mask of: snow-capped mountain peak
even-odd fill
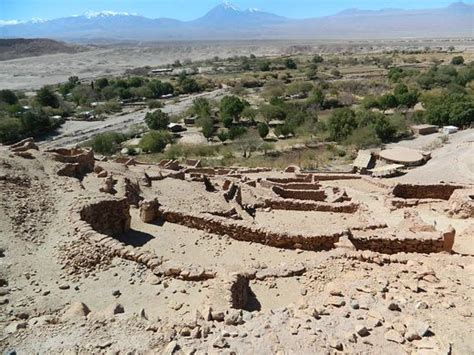
[[[137,14],[125,12],[107,11],[102,11],[98,12],[92,11],[88,11],[81,15],[89,19],[96,18],[101,18],[119,16],[137,16]]]

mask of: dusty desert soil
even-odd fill
[[[77,229],[71,221],[75,206],[112,198],[110,194],[98,191],[107,181],[91,171],[81,178],[57,176],[62,164],[53,161],[45,151],[29,150],[26,158],[14,154],[6,147],[0,147],[0,349],[20,353],[161,353],[171,354],[240,353],[364,353],[469,354],[474,352],[471,336],[474,325],[473,316],[474,260],[472,218],[458,219],[447,216],[448,201],[434,201],[409,208],[390,209],[387,204],[390,194],[390,184],[368,179],[319,181],[322,190],[342,189],[359,208],[355,213],[280,210],[257,206],[254,219],[244,208],[248,204],[263,206],[265,200],[278,198],[271,190],[258,183],[254,187],[244,182],[271,177],[296,179],[296,175],[277,171],[208,176],[215,191],[207,192],[201,175],[193,178],[188,171],[184,180],[166,175],[177,173],[157,166],[137,165],[128,166],[115,162],[95,162],[117,180],[115,199],[124,198],[126,190],[124,178],[140,182],[140,196],[148,200],[157,198],[163,208],[263,229],[282,234],[322,235],[360,229],[370,225],[382,236],[388,228],[404,234],[413,225],[443,231],[451,225],[457,230],[453,252],[382,254],[368,250],[356,251],[347,236],[328,251],[304,250],[298,247],[282,248],[259,242],[238,240],[239,236],[214,233],[159,219],[147,224],[143,222],[138,208],[131,206],[131,230],[114,236],[137,255],[146,252],[159,256],[163,264],[154,270],[141,262],[111,253],[107,246],[95,242]],[[222,280],[234,273],[242,274],[249,282],[248,301],[237,309],[223,303],[226,287]],[[171,272],[190,265],[212,271],[214,277],[192,280]],[[242,192],[242,203],[224,198],[223,184],[227,179],[239,185]],[[438,150],[427,167],[438,172],[439,157],[452,157],[456,152],[447,145]],[[145,171],[157,179],[148,187],[141,180]],[[232,208],[236,209],[232,217],[214,217]],[[470,179],[456,182],[472,186]],[[469,178],[468,174],[459,174],[458,180]],[[404,178],[415,177],[417,169]],[[108,213],[102,209],[95,217]],[[407,215],[419,218],[415,223]],[[162,274],[164,265],[170,273]],[[209,306],[214,311],[208,319]]]
[[[358,54],[379,53],[395,49],[422,49],[426,46],[433,47],[445,47],[453,45],[459,50],[472,54],[473,48],[471,41],[459,39],[406,39],[408,40],[362,41],[291,41],[287,40],[279,41],[258,40],[254,41],[206,41],[184,42],[148,42],[90,45],[87,51],[72,54],[62,53],[2,61],[0,68],[0,89],[26,90],[37,89],[44,85],[51,85],[66,81],[72,74],[82,79],[91,79],[103,76],[122,74],[128,69],[133,69],[146,66],[154,67],[170,64],[177,60],[183,61],[189,59],[196,61],[211,59],[217,56],[221,58],[253,54],[257,56],[270,56],[319,53],[339,54],[349,52]]]

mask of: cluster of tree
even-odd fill
[[[50,89],[45,87],[39,91],[35,99],[35,105],[30,108],[25,108],[21,106],[18,96],[12,90],[0,90],[0,142],[9,144],[30,136],[37,137],[50,132],[59,127],[63,120],[61,119],[52,118],[55,108],[59,107],[59,102],[57,97]],[[42,106],[49,106],[43,108]]]
[[[348,108],[336,109],[328,121],[326,127],[328,131],[330,139],[339,142],[346,142],[350,144],[355,144],[363,147],[377,144],[381,142],[389,142],[399,138],[407,133],[408,129],[404,118],[401,116],[388,117],[383,114],[366,110],[360,110],[356,112]]]
[[[437,87],[460,86],[465,87],[470,81],[474,80],[474,61],[469,64],[461,67],[456,67],[452,65],[434,66],[427,71],[419,74],[416,80],[419,86],[424,89],[431,89]]]
[[[447,125],[454,125],[459,127],[468,126],[474,122],[474,101],[473,97],[465,93],[449,92],[444,92],[438,95],[425,95],[423,98],[423,104],[426,110],[423,114],[423,118],[426,122],[440,126]]]
[[[362,106],[367,109],[377,108],[383,111],[392,108],[401,107],[410,108],[414,106],[418,101],[419,94],[417,90],[410,89],[404,84],[399,83],[394,89],[393,93],[386,94],[379,97],[366,97],[363,101]]]

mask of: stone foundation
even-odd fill
[[[50,157],[54,160],[60,162],[64,164],[58,171],[58,175],[63,176],[75,177],[79,178],[88,173],[93,172],[95,163],[93,151],[89,150],[75,149],[69,149],[62,148],[58,149],[48,150],[46,152],[50,154]]]
[[[393,254],[402,252],[411,253],[438,253],[446,250],[443,234],[438,232],[422,232],[414,233],[406,232],[405,236],[402,231],[394,235],[389,235],[387,231],[379,230],[373,231],[367,230],[354,232],[349,238],[350,240],[357,250],[368,250],[385,254]]]
[[[307,200],[310,201],[325,201],[327,196],[324,190],[304,190],[288,189],[277,186],[273,186],[272,191],[279,196],[285,199]]]
[[[214,216],[204,216],[204,215],[175,211],[161,207],[158,213],[160,218],[165,221],[182,225],[192,228],[206,231],[214,234],[223,235],[227,235],[234,239],[242,241],[254,242],[275,247],[293,249],[299,249],[319,251],[320,250],[328,250],[334,248],[334,244],[338,241],[340,236],[344,235],[347,231],[343,230],[339,233],[335,233],[330,235],[303,235],[297,234],[281,233],[258,227],[249,225],[242,221],[230,220]]]
[[[354,202],[338,202],[334,203],[324,202],[306,201],[290,199],[285,199],[279,198],[277,199],[267,199],[265,202],[266,207],[278,210],[287,210],[310,211],[330,212],[341,213],[355,213],[359,209],[360,205]]]
[[[81,219],[86,222],[96,231],[102,234],[112,236],[119,235],[129,230],[130,228],[131,217],[129,211],[129,204],[126,198],[122,199],[109,199],[89,204],[81,209],[80,214]]]
[[[454,191],[458,189],[462,189],[464,187],[460,185],[437,184],[433,185],[424,185],[402,184],[398,184],[392,189],[392,194],[396,197],[406,199],[434,199],[449,200]]]

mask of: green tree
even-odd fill
[[[126,140],[126,136],[123,134],[115,132],[104,132],[106,133],[101,133],[92,138],[90,145],[93,150],[98,153],[102,154],[106,154],[108,155],[116,153],[120,148],[120,143]]]
[[[291,58],[287,58],[284,62],[284,66],[285,65],[287,69],[297,69],[297,65],[295,61]]]
[[[151,130],[142,137],[140,141],[139,145],[144,152],[151,153],[155,153],[162,152],[168,143],[171,143],[172,141],[171,135],[165,131],[161,131]]]
[[[263,61],[261,62],[260,62],[258,67],[260,71],[261,71],[265,72],[270,71],[270,63],[267,61]]]
[[[246,101],[242,100],[235,96],[225,96],[220,103],[220,112],[221,118],[226,118],[230,117],[233,119],[238,120],[245,107],[249,105]]]
[[[392,94],[388,94],[381,96],[378,100],[378,104],[380,109],[385,112],[386,110],[390,108],[394,108],[398,106],[398,102],[396,97]]]
[[[10,144],[16,142],[22,138],[22,129],[20,121],[16,118],[10,117],[5,118],[0,118],[0,143],[6,144]]]
[[[358,125],[355,115],[354,111],[348,108],[335,109],[328,121],[327,126],[329,132],[330,138],[334,140],[339,141],[343,140],[349,136],[352,132]]]
[[[5,90],[0,90],[0,103],[5,103],[9,105],[14,105],[18,103],[18,98],[14,92],[12,90],[4,89]]]
[[[426,110],[424,114],[424,117],[429,123],[441,126],[446,125],[453,125],[461,127],[466,125],[470,125],[474,120],[474,102],[470,96],[466,94],[454,93],[450,93],[437,96],[426,96],[423,103]]]
[[[265,123],[260,123],[257,125],[257,129],[259,134],[261,138],[265,138],[269,133],[269,128],[267,124]]]
[[[203,118],[202,117],[198,123],[200,127],[201,125],[203,135],[208,139],[211,138],[214,132],[214,123],[211,117],[204,117]]]
[[[197,98],[193,100],[193,103],[191,109],[191,113],[198,116],[198,117],[202,118],[211,116],[211,108],[210,104],[208,100],[204,98]]]
[[[147,124],[148,128],[155,130],[165,130],[170,122],[169,115],[161,110],[159,109],[153,112],[148,112],[145,117],[145,123]]]
[[[100,90],[104,89],[105,87],[109,86],[109,82],[107,78],[100,78],[95,81],[95,87]]]
[[[452,58],[451,63],[451,64],[456,65],[460,65],[464,64],[464,60],[463,56],[456,56]]]
[[[323,63],[324,61],[323,57],[321,55],[317,54],[313,56],[312,61],[312,62],[317,64],[319,63]]]
[[[36,97],[37,102],[42,106],[48,106],[54,108],[59,108],[59,99],[51,89],[50,87],[44,86],[37,92]]]

